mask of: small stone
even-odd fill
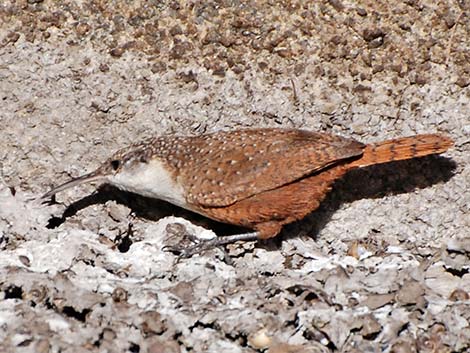
[[[267,334],[267,330],[266,329],[262,329],[257,332],[251,336],[250,336],[248,340],[251,346],[256,349],[263,349],[268,348],[271,344],[272,340],[271,339]]]
[[[118,47],[111,49],[109,52],[111,56],[119,58],[120,57],[124,54],[125,50],[125,49],[121,47]]]
[[[83,36],[88,33],[91,27],[86,23],[78,23],[75,29],[77,33],[79,36]]]
[[[102,62],[99,66],[99,70],[102,72],[108,72],[109,70],[109,66],[107,64],[103,63]]]
[[[380,324],[375,318],[373,315],[367,315],[362,319],[363,321],[363,325],[361,331],[361,335],[366,338],[373,336],[381,331],[382,328]]]
[[[177,284],[168,290],[182,301],[185,303],[190,303],[194,295],[194,291],[193,284],[189,282],[182,281]]]
[[[362,35],[363,39],[367,42],[371,42],[379,38],[383,38],[385,35],[384,31],[382,29],[376,28],[372,28],[374,29],[366,29],[364,30]]]
[[[152,73],[159,73],[164,72],[167,68],[166,64],[164,62],[160,61],[156,62],[151,66],[151,68]]]
[[[337,11],[339,12],[343,11],[345,7],[343,3],[339,0],[328,0],[329,4]]]
[[[179,59],[183,58],[186,53],[191,50],[192,46],[189,42],[182,42],[174,45],[170,52],[170,57],[173,59]]]
[[[392,303],[395,295],[391,293],[387,294],[373,294],[368,296],[367,299],[362,302],[361,301],[361,305],[366,306],[370,309],[373,310],[377,309],[388,304]]]
[[[113,291],[111,296],[114,302],[127,302],[128,294],[126,290],[120,287],[116,287]]]
[[[176,25],[172,27],[169,31],[170,35],[173,36],[179,35],[183,34],[183,31],[179,25]]]
[[[9,32],[4,39],[4,43],[6,44],[9,43],[13,43],[17,42],[20,37],[20,34],[16,32]]]
[[[159,335],[164,332],[166,328],[163,320],[159,312],[153,311],[145,311],[141,316],[142,320],[141,327],[142,332],[147,335]]]
[[[424,291],[423,286],[418,282],[414,281],[412,282],[405,282],[398,292],[397,291],[396,300],[403,305],[414,304],[419,304],[423,301]]]
[[[449,300],[456,302],[454,301],[465,301],[469,299],[470,297],[469,293],[463,290],[464,289],[457,288],[459,289],[455,289],[451,294],[450,293]]]
[[[197,78],[197,74],[195,74],[191,69],[190,71],[186,73],[186,72],[179,73],[178,76],[183,82],[188,83],[193,82],[198,83]]]
[[[115,202],[107,202],[106,204],[109,216],[116,222],[121,222],[126,221],[127,217],[129,216],[130,210],[126,206],[120,205]]]
[[[367,11],[363,8],[356,8],[356,11],[358,15],[363,17],[367,16]]]
[[[470,85],[470,78],[463,76],[458,76],[460,77],[456,80],[455,84],[462,88],[465,88]]]
[[[109,341],[113,341],[116,337],[117,336],[115,332],[110,328],[104,328],[102,334],[104,340]]]
[[[427,83],[428,81],[427,77],[421,73],[417,73],[415,79],[415,83],[419,85],[423,85]]]
[[[24,266],[29,267],[30,265],[30,260],[27,256],[21,255],[20,254],[19,259],[22,263]]]
[[[378,37],[369,42],[368,45],[369,48],[374,49],[379,47],[383,45],[384,41],[384,37]]]
[[[40,339],[36,342],[34,351],[38,353],[46,353],[50,351],[50,344],[48,339]]]

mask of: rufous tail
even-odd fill
[[[362,157],[348,164],[348,167],[354,168],[408,159],[434,154],[438,154],[444,152],[453,145],[453,140],[445,136],[437,134],[423,134],[413,136],[389,140],[373,144],[367,145],[364,150]]]

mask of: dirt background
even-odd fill
[[[470,348],[470,109],[470,1],[411,0],[395,2],[377,1],[177,1],[31,0],[3,0],[0,9],[0,352],[252,352],[263,349],[269,352],[467,352]],[[169,133],[190,134],[253,126],[290,127],[333,132],[367,142],[420,133],[437,132],[449,134],[456,144],[446,155],[376,167],[352,173],[340,181],[320,209],[301,222],[287,227],[279,238],[262,244],[238,244],[181,260],[161,248],[185,232],[208,236],[230,232],[226,228],[170,206],[104,187],[83,186],[58,194],[56,203],[43,205],[31,200],[64,180],[93,170],[116,149],[150,136]]]

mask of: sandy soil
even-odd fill
[[[0,351],[11,352],[251,352],[262,350],[273,352],[462,352],[470,350],[470,112],[470,2],[464,1],[409,0],[402,2],[336,0],[312,2],[278,1],[198,1],[184,2],[83,0],[4,0],[0,7]],[[156,202],[107,187],[82,186],[57,195],[57,203],[43,204],[31,200],[65,180],[92,170],[117,149],[150,136],[169,133],[190,134],[253,126],[290,127],[332,132],[369,142],[426,132],[444,133],[455,139],[455,146],[444,155],[374,167],[351,173],[338,183],[321,208],[301,222],[286,227],[281,237],[269,242],[237,244],[182,260],[161,248],[185,232],[202,235],[227,234],[230,230],[161,202]]]

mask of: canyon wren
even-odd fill
[[[221,237],[205,241],[187,249],[180,249],[183,255],[191,255],[203,249],[240,240],[269,239],[279,234],[283,225],[299,220],[319,207],[320,203],[331,189],[333,182],[352,169],[445,152],[454,143],[450,138],[437,134],[425,134],[368,144],[330,134],[293,129],[262,128],[219,132],[198,136],[161,136],[121,149],[93,172],[69,181],[49,191],[42,198],[48,198],[59,192],[83,183],[94,181],[110,184],[120,189],[151,198],[160,199],[218,221],[248,228],[254,232]]]

